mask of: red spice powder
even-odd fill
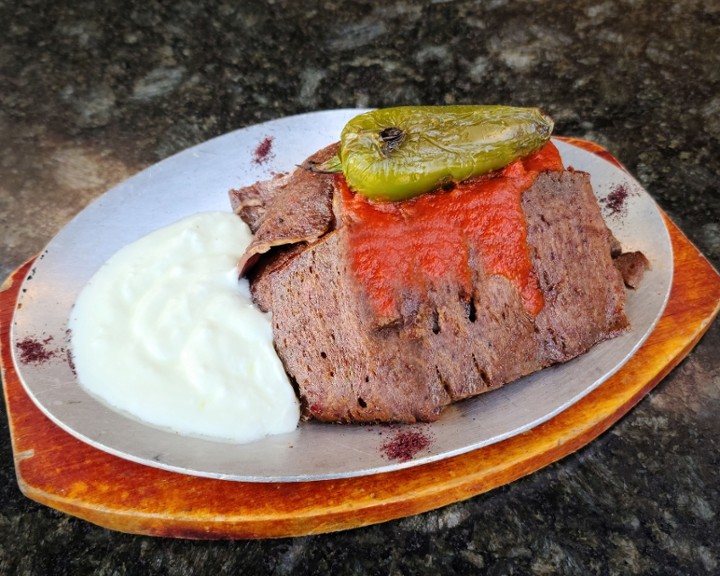
[[[66,357],[68,365],[73,375],[77,375],[77,372],[71,349],[67,349],[66,352]]]
[[[48,348],[47,346],[52,340],[52,336],[41,341],[32,337],[28,337],[16,344],[20,351],[20,361],[25,364],[41,364],[56,356],[56,351]]]
[[[72,373],[77,376],[77,372],[72,351],[70,345],[72,337],[72,330],[68,328],[65,333],[65,339],[67,343],[67,348],[65,349],[66,359],[69,367]]]
[[[626,209],[625,202],[630,194],[627,188],[623,183],[615,187],[608,195],[607,197],[601,200],[601,202],[606,208],[610,215],[615,215],[624,214]]]
[[[381,450],[388,459],[402,462],[406,462],[410,460],[419,452],[427,448],[431,443],[431,439],[426,435],[421,432],[415,431],[399,431],[389,440],[380,446]]]
[[[271,156],[272,149],[274,138],[268,136],[264,138],[254,151],[253,159],[254,163],[259,164],[265,163]]]

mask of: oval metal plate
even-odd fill
[[[13,347],[15,365],[25,389],[41,411],[67,432],[99,449],[139,463],[188,474],[231,480],[261,482],[319,480],[381,473],[442,459],[503,440],[535,427],[578,401],[620,368],[646,339],[663,312],[671,288],[673,260],[669,235],[654,201],[630,175],[609,161],[563,141],[555,141],[567,166],[590,173],[595,194],[602,200],[621,186],[627,193],[622,214],[606,217],[609,226],[625,247],[643,251],[653,265],[639,289],[628,294],[627,311],[633,327],[628,334],[600,344],[579,359],[538,372],[493,392],[450,406],[437,423],[388,427],[302,423],[294,433],[269,437],[251,444],[234,444],[184,436],[149,426],[107,407],[79,386],[66,352],[69,344],[66,321],[77,295],[96,270],[118,249],[150,232],[199,211],[229,210],[227,191],[291,169],[316,150],[338,139],[343,125],[362,110],[347,109],[309,113],[268,122],[229,133],[186,150],[147,169],[110,190],[75,217],[45,248],[22,287],[10,338],[16,344],[30,338],[54,345],[55,357],[44,363],[22,363],[18,346]],[[399,430],[418,430],[431,440],[429,446],[408,462],[389,460],[382,445]],[[268,155],[257,157],[263,142]]]

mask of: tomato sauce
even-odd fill
[[[487,273],[504,276],[515,285],[529,314],[536,315],[543,307],[544,301],[532,268],[527,240],[527,224],[521,205],[522,193],[532,185],[540,172],[547,170],[563,170],[561,158],[555,146],[549,142],[540,150],[493,173],[457,184],[454,188],[425,194],[400,202],[374,202],[350,190],[341,175],[336,178],[343,205],[343,219],[348,232],[349,260],[351,269],[380,317],[396,317],[401,296],[413,292],[422,294],[433,288],[449,282],[459,285],[466,295],[472,295],[472,260],[479,257]]]

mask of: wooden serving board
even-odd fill
[[[0,294],[0,345],[4,387],[18,483],[23,493],[33,500],[110,529],[131,533],[184,538],[256,538],[304,535],[353,528],[420,513],[477,495],[533,472],[577,450],[613,425],[655,386],[690,351],[720,311],[720,275],[666,216],[672,242],[675,266],[673,287],[667,308],[651,336],[622,369],[589,395],[551,420],[521,435],[456,457],[398,471],[347,479],[291,483],[246,483],[202,478],[164,471],[123,460],[82,443],[56,426],[40,412],[25,392],[14,369],[10,351],[10,327],[20,284],[33,262],[26,263],[9,278]]]
[[[605,431],[642,399],[665,375],[683,359],[709,327],[720,309],[720,276],[675,225],[663,215],[671,237],[674,256],[673,286],[668,304],[653,333],[620,371],[577,403],[550,420],[525,433],[463,455],[392,472],[347,479],[285,483],[252,483],[217,480],[180,474],[140,465],[105,453],[70,436],[45,417],[26,394],[15,371],[11,356],[10,328],[21,283],[32,265],[32,260],[14,272],[0,291],[0,359],[18,484],[23,493],[31,499],[108,528],[131,533],[184,538],[256,538],[295,536],[349,529],[420,513],[477,495],[531,473],[575,451]],[[618,161],[598,144],[565,137],[568,142],[592,152],[619,166]]]

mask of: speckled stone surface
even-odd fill
[[[592,139],[615,153],[716,267],[720,264],[720,4],[715,0],[582,0],[563,6],[550,0],[390,2],[168,2],[166,8],[143,2],[0,1],[0,277],[39,251],[75,213],[111,186],[176,151],[245,125],[300,112],[341,107],[492,102],[541,106],[556,119],[556,133]],[[266,541],[202,542],[155,539],[114,533],[25,500],[16,485],[5,410],[0,412],[0,575],[239,574],[639,574],[720,574],[720,328],[717,321],[689,357],[624,419],[586,448],[532,475],[484,495],[422,515],[342,533]]]

